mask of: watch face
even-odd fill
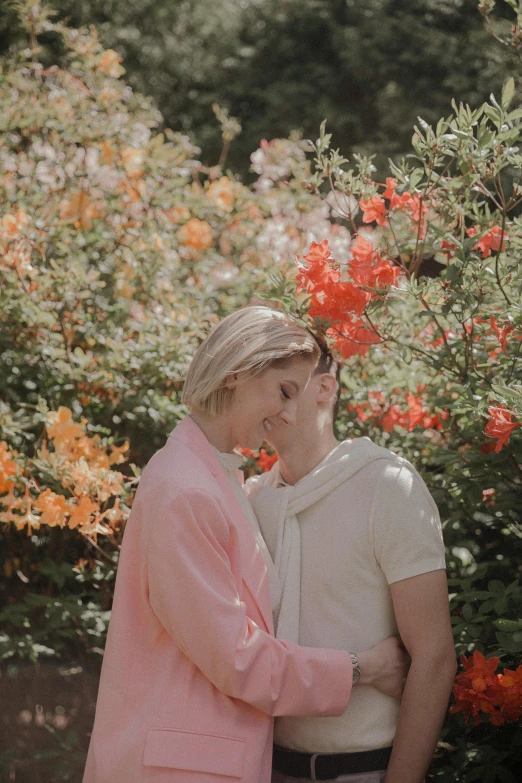
[[[359,681],[360,677],[360,671],[358,667],[354,667],[353,670],[352,684],[356,684]]]

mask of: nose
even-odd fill
[[[295,400],[288,400],[280,414],[281,421],[285,424],[289,426],[295,425],[296,419],[296,414],[297,406]]]

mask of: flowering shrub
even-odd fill
[[[49,450],[48,441],[44,440],[32,459],[26,459],[23,467],[9,450],[5,442],[0,443],[0,468],[4,480],[0,484],[0,502],[8,509],[0,515],[0,521],[31,534],[42,526],[78,529],[81,534],[95,539],[99,534],[106,535],[119,528],[128,515],[127,499],[129,484],[122,473],[112,469],[112,465],[124,463],[129,446],[127,441],[121,446],[105,445],[98,434],[89,437],[85,431],[86,419],[79,424],[73,421],[71,411],[61,406],[56,413],[47,413],[45,433],[53,448]],[[44,488],[40,476],[45,476],[49,485]],[[57,485],[60,489],[59,493],[50,488]]]
[[[221,108],[215,111],[223,126],[224,148],[218,165],[207,169],[197,160],[198,150],[182,135],[156,130],[161,118],[151,104],[124,84],[118,54],[102,49],[94,31],[72,30],[55,24],[44,9],[29,1],[20,5],[31,45],[4,63],[0,88],[0,357],[4,371],[0,376],[0,582],[9,598],[0,608],[0,656],[14,671],[21,661],[73,661],[78,668],[98,667],[108,622],[120,541],[140,469],[185,411],[179,400],[183,374],[194,349],[210,324],[243,304],[269,297],[325,334],[344,360],[339,436],[367,435],[416,462],[439,506],[445,529],[455,643],[465,668],[455,683],[456,699],[432,773],[440,781],[516,781],[516,756],[522,753],[519,724],[522,598],[520,592],[522,444],[522,320],[520,306],[522,110],[512,107],[514,83],[508,81],[501,96],[476,109],[458,107],[434,128],[421,122],[413,138],[414,157],[392,167],[386,182],[375,181],[371,160],[356,157],[351,164],[332,150],[324,127],[314,147],[297,136],[264,142],[251,158],[258,181],[249,189],[224,170],[227,148],[238,128]],[[38,41],[51,33],[63,40],[63,62],[40,65]],[[276,457],[263,448],[257,455],[245,451],[249,469],[269,470]],[[19,762],[0,757],[10,775]],[[24,763],[30,770],[29,740]]]

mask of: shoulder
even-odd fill
[[[143,472],[139,484],[139,491],[141,495],[147,494],[153,498],[170,500],[178,496],[188,497],[192,494],[202,494],[217,498],[222,494],[218,483],[213,473],[199,456],[189,448],[170,437],[166,443],[149,461]]]
[[[359,438],[354,443],[366,440],[366,444],[358,443],[357,448],[361,449],[365,448],[373,457],[364,468],[364,474],[366,479],[375,490],[377,501],[394,504],[398,503],[405,504],[420,503],[428,506],[436,513],[436,506],[423,479],[417,470],[407,459],[384,447],[377,446],[369,438]]]

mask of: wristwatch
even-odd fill
[[[355,685],[359,681],[361,674],[358,661],[357,655],[354,653],[349,653],[352,661],[352,685]]]

